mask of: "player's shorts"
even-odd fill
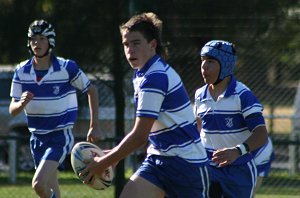
[[[169,157],[163,156],[151,155],[146,158],[141,166],[134,174],[140,176],[162,189],[166,192],[166,197],[177,197],[200,198],[204,198],[208,197],[209,181],[209,176],[207,167],[205,166],[200,167],[193,165],[178,157]]]
[[[219,197],[242,198],[249,198],[253,197],[253,195],[256,183],[257,175],[257,171],[256,166],[253,159],[247,163],[239,165],[229,165],[222,167],[212,166],[210,165],[209,167],[211,179],[210,191],[210,198]]]
[[[31,152],[34,160],[35,165],[36,169],[41,161],[42,160],[51,160],[56,161],[60,164],[59,165],[58,169],[63,171],[64,167],[63,163],[66,157],[70,152],[74,144],[74,137],[72,132],[71,129],[65,129],[63,130],[55,131],[45,134],[35,134],[33,133],[31,134],[30,143]]]

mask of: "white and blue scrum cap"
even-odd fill
[[[28,39],[27,47],[31,48],[30,47],[30,38],[35,35],[41,35],[46,36],[49,42],[50,48],[51,51],[55,46],[55,35],[56,37],[55,31],[53,26],[45,20],[35,20],[35,21],[31,23],[28,29],[28,35],[27,33]]]
[[[207,56],[216,59],[220,64],[220,72],[218,81],[222,81],[224,78],[233,74],[233,70],[236,62],[236,56],[234,46],[232,43],[226,41],[220,40],[212,40],[205,44],[200,53],[201,56]]]

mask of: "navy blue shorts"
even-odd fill
[[[30,143],[31,152],[34,160],[35,165],[36,169],[41,161],[42,160],[50,160],[57,161],[59,164],[58,170],[63,170],[64,168],[63,163],[66,157],[70,152],[74,144],[74,137],[72,133],[71,129],[65,129],[63,130],[55,131],[45,134],[31,134]]]
[[[163,156],[151,155],[146,158],[140,168],[136,172],[135,174],[140,176],[162,189],[166,192],[166,197],[173,197],[204,198],[208,197],[209,183],[209,176],[208,171],[206,166],[201,166],[201,167],[193,165],[178,157],[169,157]]]
[[[253,160],[245,164],[237,165],[230,165],[222,167],[210,166],[209,167],[211,179],[210,192],[211,197],[218,197],[243,198],[249,198],[253,197],[254,190],[256,185],[257,171],[256,166]]]

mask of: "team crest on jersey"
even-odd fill
[[[227,117],[226,119],[225,117],[226,126],[230,128],[233,127],[233,118]]]
[[[58,95],[60,91],[60,87],[58,86],[53,86],[53,93],[54,95]]]

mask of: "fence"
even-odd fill
[[[269,135],[273,141],[275,154],[275,159],[271,167],[270,176],[264,181],[262,186],[257,195],[268,195],[282,197],[298,197],[300,192],[299,188],[300,184],[299,163],[299,147],[300,143],[299,132],[299,127],[300,121],[299,117],[300,109],[299,90],[297,91],[300,75],[297,56],[295,52],[287,50],[281,50],[269,49],[269,53],[264,53],[259,49],[252,45],[248,45],[237,49],[238,59],[234,72],[237,79],[245,84],[255,93],[257,97],[264,106],[264,113]],[[200,72],[199,49],[193,48],[188,48],[181,52],[180,59],[184,56],[184,61],[177,60],[178,52],[170,51],[171,57],[175,57],[171,63],[181,75],[192,100],[195,89],[203,85],[203,81]],[[279,58],[282,54],[286,54],[287,60],[283,61]]]
[[[283,54],[283,50],[274,50],[266,56],[266,53],[262,53],[260,49],[256,49],[251,46],[242,46],[238,51],[238,61],[235,70],[236,77],[253,91],[265,107],[264,112],[265,117],[269,134],[273,141],[276,158],[272,165],[271,173],[269,178],[265,180],[258,194],[270,194],[293,195],[297,196],[300,192],[299,185],[300,187],[299,162],[299,149],[300,141],[299,134],[294,126],[299,122],[295,112],[294,103],[297,91],[298,79],[300,70],[288,64],[277,59]],[[182,77],[183,81],[192,101],[195,89],[203,85],[203,81],[200,74],[200,59],[198,52],[200,47],[188,47],[184,49],[172,49],[172,45],[169,50],[169,57],[168,61]],[[114,138],[114,117],[115,119],[114,110],[115,104],[112,98],[112,91],[108,83],[104,84],[96,80],[96,83],[101,91],[100,98],[100,109],[101,125],[106,133],[106,138]],[[10,137],[9,140],[10,149],[1,149],[0,152],[12,152],[8,155],[0,154],[0,156],[9,156],[10,170],[6,169],[11,176],[6,179],[14,184],[18,172],[14,172],[13,169],[17,170],[18,162],[11,156],[17,156],[16,149],[19,144],[12,143],[17,139]],[[127,132],[132,127],[132,123],[134,112],[130,94],[132,90],[132,86],[125,86],[126,102],[125,118],[126,122],[125,126]],[[84,136],[83,132],[87,131],[86,114],[86,109],[81,108],[81,113],[75,127],[76,132],[80,137]],[[296,60],[296,53],[290,52],[289,57]],[[128,168],[135,166],[135,163],[128,163]],[[9,160],[2,160],[2,162],[7,164]],[[1,136],[0,141],[7,137]],[[127,76],[132,76],[130,71]]]

